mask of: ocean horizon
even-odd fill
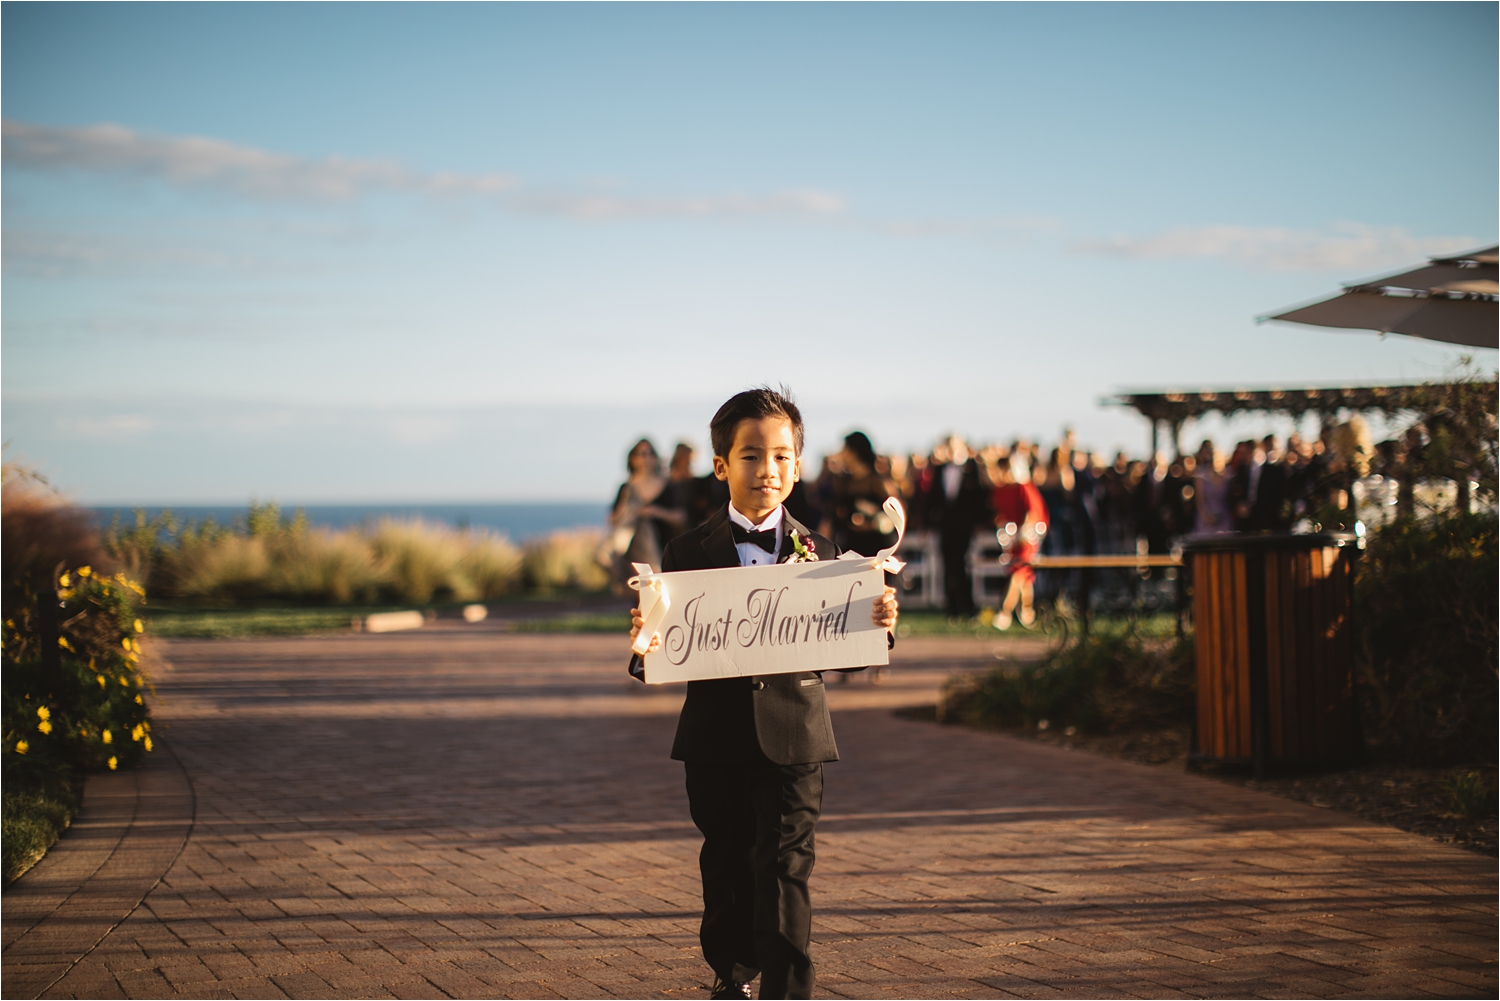
[[[355,527],[384,519],[429,521],[461,529],[488,529],[519,541],[557,531],[580,528],[603,528],[610,507],[608,501],[593,502],[563,501],[558,502],[326,504],[280,505],[285,518],[303,511],[312,526],[331,529]],[[134,524],[138,510],[151,520],[168,511],[180,522],[202,522],[210,519],[221,525],[244,525],[249,505],[156,504],[128,505],[87,505],[100,528],[108,528],[117,517],[122,525]]]

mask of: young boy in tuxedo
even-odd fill
[[[815,972],[809,953],[811,919],[808,880],[814,864],[814,831],[822,800],[822,763],[838,759],[820,671],[689,682],[671,756],[684,762],[690,814],[705,840],[699,857],[705,903],[699,942],[716,977],[712,998],[749,998],[751,980],[760,975],[760,998],[811,998]],[[799,476],[804,434],[799,410],[785,393],[762,388],[736,394],[719,409],[710,424],[715,477],[728,485],[729,503],[700,526],[673,539],[662,556],[663,572],[760,565],[785,561],[794,552],[789,532],[794,528],[822,560],[837,557],[837,547],[792,518],[783,506]],[[871,609],[875,624],[893,632],[897,616],[895,589],[888,587]],[[644,620],[632,609],[632,640],[638,635]],[[633,658],[630,671],[640,678],[641,658]],[[660,634],[652,637],[650,651],[660,649]]]

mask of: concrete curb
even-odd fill
[[[64,979],[116,926],[127,918],[164,876],[185,846],[196,815],[194,794],[186,772],[166,742],[157,737],[157,750],[139,770],[93,775],[87,780],[80,814],[46,857],[4,892],[3,903],[3,959],[0,963],[5,998],[37,998]]]

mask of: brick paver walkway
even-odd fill
[[[51,988],[46,996],[111,997],[702,997],[709,977],[696,950],[698,838],[687,817],[680,766],[666,758],[681,690],[648,689],[624,678],[620,639],[506,634],[490,627],[439,626],[419,633],[242,642],[172,642],[157,704],[160,728],[191,777],[197,810],[190,839],[147,899]],[[1496,996],[1496,862],[1343,815],[1169,771],[1125,764],[1004,737],[894,718],[889,707],[929,700],[948,670],[988,658],[982,644],[904,643],[887,684],[830,686],[844,762],[830,766],[814,891],[819,994],[859,997],[1216,996]]]

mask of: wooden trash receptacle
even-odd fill
[[[1353,535],[1328,533],[1313,535],[1230,535],[1191,539],[1184,548],[1192,577],[1198,712],[1193,757],[1200,761],[1254,764],[1257,776],[1269,765],[1331,764],[1357,758],[1363,749],[1354,686],[1352,599],[1354,562],[1364,540]]]

